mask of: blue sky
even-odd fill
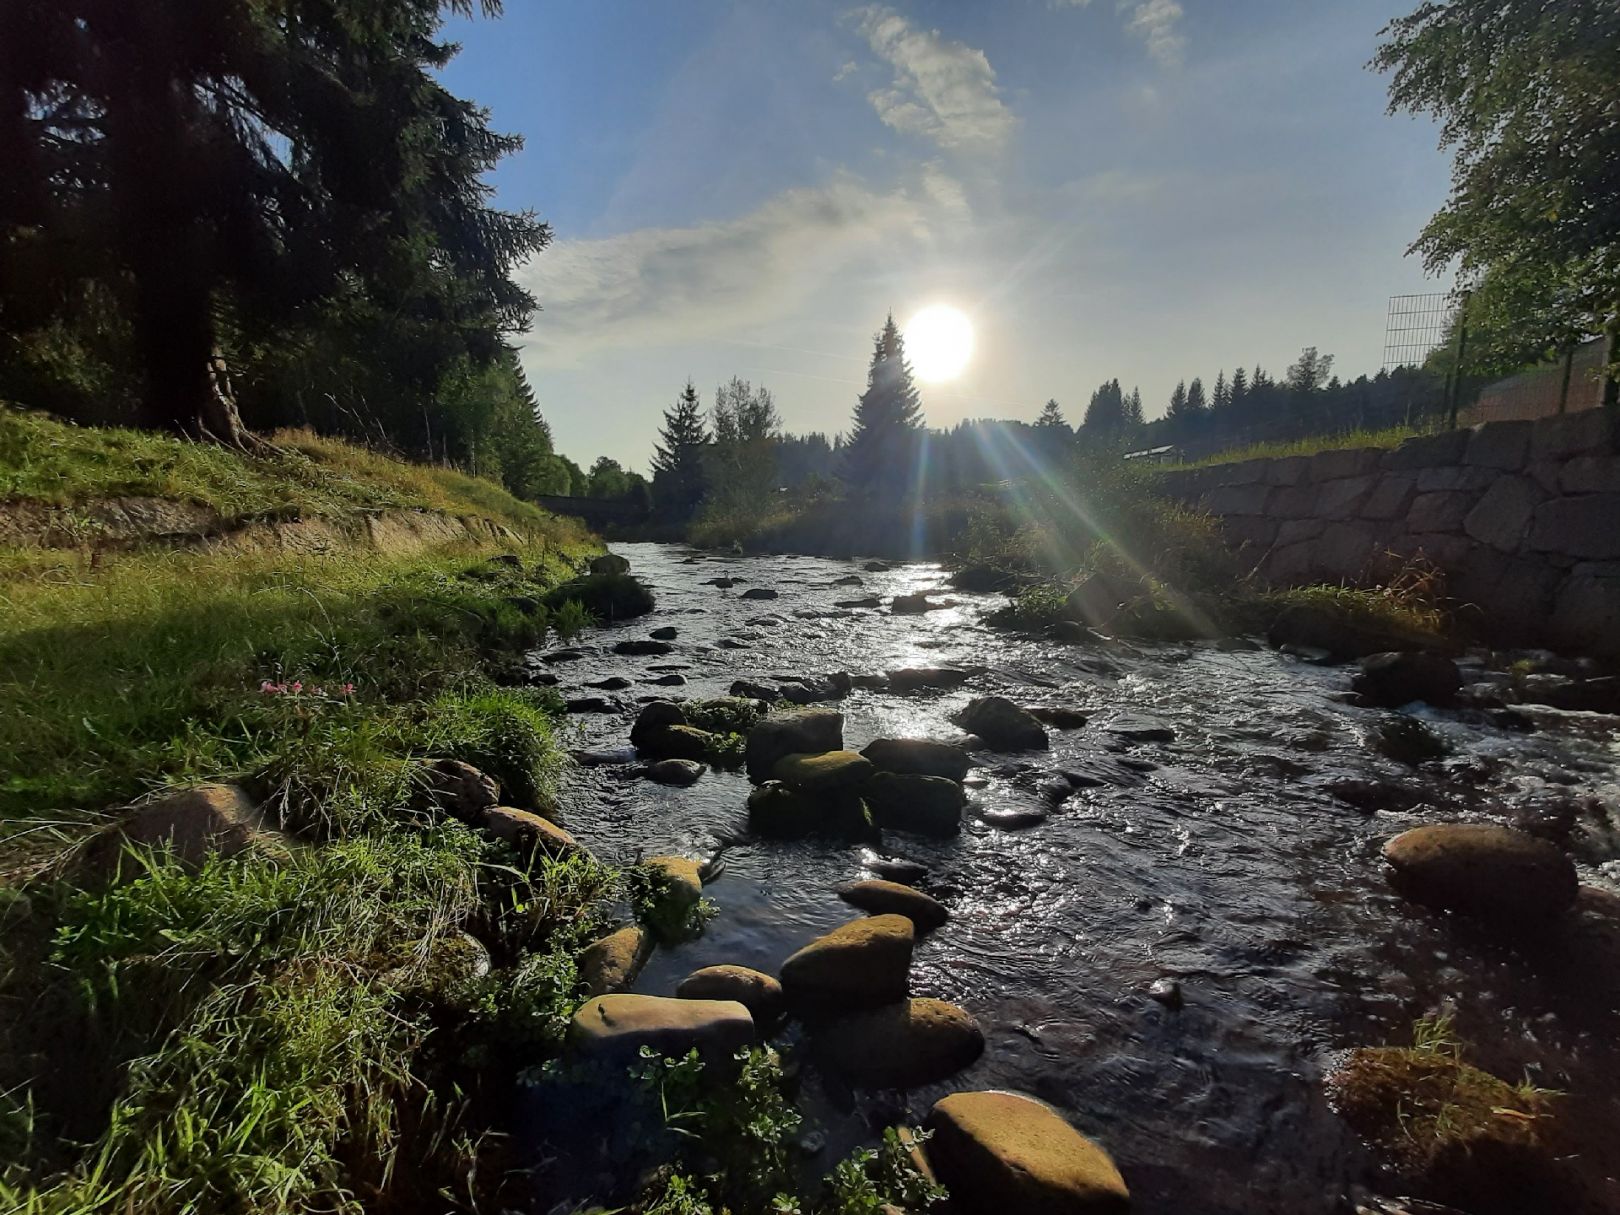
[[[504,18],[452,23],[464,51],[444,73],[451,89],[492,109],[494,125],[528,141],[494,176],[501,206],[532,209],[554,226],[556,242],[520,272],[543,306],[522,342],[524,363],[562,451],[585,463],[604,453],[645,471],[659,417],[690,375],[706,396],[733,374],[770,386],[792,431],[846,429],[876,331],[890,308],[902,322],[927,303],[951,303],[971,316],[977,333],[976,354],[959,380],[923,386],[926,413],[936,427],[979,416],[1031,418],[1054,396],[1077,423],[1092,389],[1108,377],[1141,387],[1149,416],[1161,412],[1176,381],[1258,362],[1279,373],[1305,344],[1336,354],[1339,372],[1377,371],[1388,295],[1441,288],[1404,250],[1446,194],[1450,168],[1430,123],[1385,115],[1385,81],[1364,69],[1383,24],[1412,0],[967,0],[860,5],[791,0],[508,0]]]

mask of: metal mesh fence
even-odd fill
[[[1450,336],[1450,328],[1458,306],[1457,301],[1451,292],[1397,295],[1389,298],[1382,366],[1386,372],[1402,366],[1421,366],[1427,357]]]

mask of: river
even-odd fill
[[[1471,1061],[1567,1093],[1568,1111],[1584,1126],[1620,1129],[1620,1021],[1575,968],[1556,967],[1394,896],[1381,871],[1380,844],[1405,827],[1451,817],[1515,818],[1552,804],[1620,795],[1620,753],[1613,719],[1545,712],[1533,733],[1500,728],[1481,713],[1423,709],[1419,715],[1453,747],[1451,757],[1415,769],[1382,757],[1369,742],[1384,713],[1343,703],[1350,673],[1259,648],[1055,644],[992,630],[980,618],[1003,599],[948,590],[940,567],[919,563],[871,573],[852,563],[803,557],[726,557],[652,544],[615,545],[659,599],[654,615],[580,639],[584,660],[549,665],[568,695],[614,695],[625,713],[574,715],[572,747],[622,747],[640,700],[725,695],[733,680],[958,664],[990,668],[961,690],[908,695],[858,689],[840,703],[851,748],[880,736],[955,737],[949,716],[975,694],[1089,711],[1087,726],[1051,733],[1050,754],[983,755],[961,836],[944,842],[886,832],[882,848],[747,839],[744,776],[713,771],[687,790],[659,786],[612,765],[570,772],[562,801],[567,826],[600,856],[620,862],[667,852],[707,857],[726,842],[724,873],[705,890],[719,911],[699,940],[655,953],[633,990],[666,995],[693,968],[731,962],[771,971],[809,939],[857,914],[834,894],[882,853],[928,866],[918,885],[948,904],[952,919],[916,947],[912,992],[956,1001],[978,1016],[988,1038],[982,1059],[945,1082],[906,1093],[850,1093],[807,1074],[801,1106],[828,1144],[813,1163],[823,1169],[896,1118],[920,1119],[939,1096],[963,1088],[1015,1088],[1046,1099],[1113,1154],[1143,1215],[1341,1212],[1360,1186],[1381,1193],[1376,1168],[1321,1097],[1321,1076],[1342,1049],[1408,1040],[1415,1018],[1450,1007]],[[956,606],[919,615],[834,607],[835,601],[936,589]],[[1573,843],[1583,882],[1602,885],[1610,849],[1603,821],[1582,816]],[[1358,809],[1331,790],[1346,779],[1391,782],[1418,802]],[[1102,781],[1052,808],[1035,786],[1044,770],[1082,769]],[[615,656],[612,643],[663,626],[679,630],[669,656]],[[1136,742],[1110,729],[1125,714],[1154,717],[1175,731],[1171,742]],[[1051,810],[1043,821],[1014,829],[984,821],[1012,809]],[[1149,997],[1152,983],[1177,980],[1185,1003],[1177,1010]],[[1591,1180],[1615,1177],[1617,1162],[1595,1151],[1582,1165]],[[634,682],[622,692],[594,693],[584,685],[617,674]],[[747,588],[776,589],[777,600],[743,600]],[[679,673],[683,688],[641,682]]]

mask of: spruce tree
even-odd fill
[[[1082,432],[1090,439],[1098,441],[1110,441],[1119,437],[1126,427],[1125,402],[1118,380],[1114,379],[1101,385],[1093,392],[1082,422]]]
[[[1180,381],[1172,392],[1166,414],[1167,419],[1179,421],[1185,418],[1188,410],[1188,391],[1185,381]]]
[[[1142,400],[1139,387],[1134,387],[1130,395],[1124,399],[1124,413],[1127,430],[1132,433],[1140,429],[1145,423]]]
[[[709,439],[698,392],[690,378],[674,404],[666,411],[652,463],[654,495],[660,511],[681,519],[689,517],[703,498],[705,490],[704,462]]]
[[[1035,424],[1035,427],[1053,429],[1058,428],[1067,429],[1067,423],[1056,400],[1050,398],[1043,408]]]
[[[1186,406],[1187,412],[1191,415],[1200,415],[1206,411],[1207,405],[1204,389],[1201,378],[1195,377],[1189,385],[1187,391]]]
[[[860,491],[884,490],[897,494],[906,491],[914,474],[913,459],[917,440],[922,432],[922,406],[909,363],[905,356],[903,338],[891,313],[875,339],[866,388],[855,407],[851,432],[845,456],[845,478]]]
[[[1238,409],[1242,408],[1248,389],[1247,371],[1240,365],[1233,373],[1230,389],[1230,403],[1233,408]]]
[[[1218,373],[1212,395],[1211,406],[1216,413],[1224,413],[1231,405],[1231,391],[1223,368]]]

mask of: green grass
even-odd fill
[[[1313,455],[1323,451],[1360,448],[1392,448],[1409,438],[1435,432],[1433,426],[1410,426],[1403,425],[1377,430],[1357,429],[1290,440],[1267,441],[1222,451],[1198,460],[1157,465],[1158,470],[1183,470],[1255,459]]]
[[[422,508],[492,519],[521,531],[556,531],[569,527],[531,504],[522,502],[494,483],[447,469],[405,462],[305,431],[279,431],[266,455],[248,456],[217,445],[187,442],[153,432],[119,428],[80,427],[0,406],[0,503],[15,500],[66,506],[114,496],[157,497],[209,507],[227,524],[253,518],[292,516],[329,518],[379,508]]]

